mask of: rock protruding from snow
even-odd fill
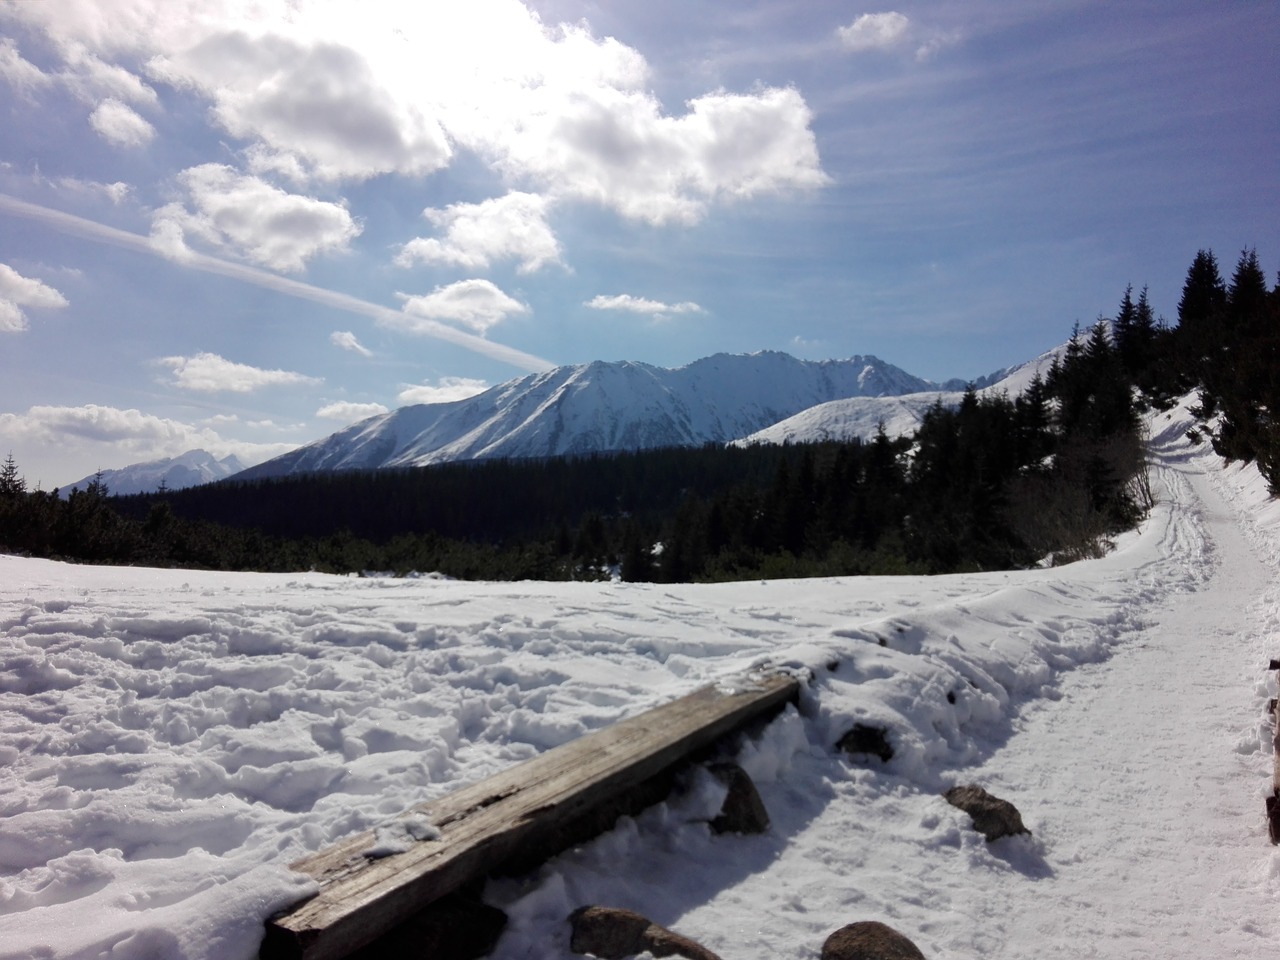
[[[752,779],[742,767],[735,763],[723,762],[708,766],[708,771],[729,789],[719,814],[710,824],[714,833],[758,834],[767,831],[770,825],[769,815]]]
[[[879,757],[882,761],[887,762],[894,756],[894,750],[888,738],[888,731],[883,727],[859,723],[855,723],[852,729],[843,736],[837,743],[838,748],[851,755],[871,755]]]
[[[647,952],[655,957],[677,956],[693,960],[721,960],[717,955],[694,941],[673,932],[632,911],[600,906],[585,906],[575,911],[569,918],[572,929],[571,948],[576,953],[593,955],[604,960],[620,960]]]
[[[876,921],[861,921],[842,927],[829,936],[822,948],[821,960],[924,960],[924,955],[909,938],[883,923]]]
[[[993,796],[980,786],[969,785],[951,788],[944,795],[948,802],[969,814],[976,829],[983,834],[988,842],[1007,836],[1031,833],[1025,828],[1020,813],[1011,802]]]

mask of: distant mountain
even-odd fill
[[[244,466],[234,454],[221,459],[204,450],[192,450],[173,458],[168,458],[102,471],[101,476],[111,495],[123,495],[155,492],[162,484],[168,489],[175,490],[220,480],[244,470]],[[83,490],[95,479],[93,474],[63,488],[59,491],[64,498],[75,488]]]
[[[883,397],[963,389],[964,381],[933,384],[869,355],[840,360],[804,361],[776,351],[746,355],[719,354],[672,370],[635,362],[600,362],[562,367],[512,380],[471,398],[455,402],[409,406],[364,421],[241,473],[238,480],[320,471],[418,466],[447,461],[502,457],[537,457],[725,442],[741,438],[818,404],[849,397]]]

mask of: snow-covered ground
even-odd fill
[[[1271,785],[1268,659],[1280,655],[1280,515],[1253,469],[1229,468],[1185,440],[1182,412],[1153,421],[1157,510],[1107,558],[1056,569],[931,578],[859,578],[708,585],[481,583],[95,568],[0,556],[0,957],[247,959],[255,955],[264,917],[307,891],[285,866],[303,854],[490,772],[715,680],[767,662],[811,673],[801,704],[734,752],[756,780],[774,823],[761,837],[713,836],[701,819],[718,800],[705,782],[521,879],[489,883],[486,896],[512,917],[495,957],[569,957],[566,915],[583,902],[630,907],[732,959],[815,958],[827,933],[853,920],[883,920],[912,938],[929,958],[1280,956],[1280,854],[1267,842],[1262,802]],[[940,792],[973,781],[1016,803],[1033,835],[986,844]],[[898,754],[888,763],[847,759],[832,744],[857,720],[886,725]]]

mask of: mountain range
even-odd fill
[[[163,486],[171,491],[211,482],[237,474],[245,469],[244,464],[233,454],[220,459],[208,451],[196,449],[175,457],[135,464],[117,469],[104,469],[99,473],[110,494],[121,495],[154,492]],[[96,479],[96,473],[64,487],[59,491],[64,498],[74,489],[84,490]]]
[[[314,472],[423,466],[454,460],[543,457],[717,443],[773,443],[868,438],[881,428],[893,436],[912,433],[933,404],[955,405],[969,383],[958,379],[937,383],[914,376],[872,355],[814,362],[770,351],[744,355],[717,354],[674,369],[627,361],[570,365],[513,379],[467,399],[445,403],[410,405],[363,421],[246,470],[232,457],[217,460],[203,450],[101,474],[113,494],[155,491],[162,480],[170,490],[233,476],[240,480]],[[972,383],[978,389],[1016,394],[1063,349],[1058,348],[1026,363],[1001,370]]]
[[[738,441],[816,406],[837,400],[922,395],[932,398],[964,389],[965,381],[938,383],[918,378],[871,355],[838,360],[805,361],[777,351],[745,355],[719,354],[673,369],[626,361],[565,366],[511,380],[463,401],[409,406],[353,424],[345,429],[242,472],[240,480],[320,471],[423,466],[446,461],[492,458],[529,458]],[[1004,377],[1003,371],[980,382],[984,385]]]

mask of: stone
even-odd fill
[[[726,762],[713,764],[708,767],[709,772],[729,789],[719,814],[710,824],[712,831],[718,834],[728,833],[751,834],[763,833],[769,829],[770,823],[769,815],[751,778],[740,765]]]
[[[974,827],[990,842],[1005,836],[1030,833],[1023,824],[1020,813],[1012,803],[993,796],[980,786],[969,785],[953,787],[944,794],[946,801],[970,814]]]
[[[603,960],[621,960],[646,952],[655,957],[677,956],[692,960],[721,960],[718,956],[696,942],[671,931],[630,910],[592,905],[579,908],[568,918],[571,925],[571,948],[575,953],[590,954]]]
[[[889,743],[887,728],[858,723],[838,741],[837,747],[847,753],[874,755],[887,762],[894,756],[893,746]]]
[[[883,923],[875,921],[863,921],[850,924],[832,933],[824,943],[821,954],[821,960],[925,960],[922,952],[909,938]]]

